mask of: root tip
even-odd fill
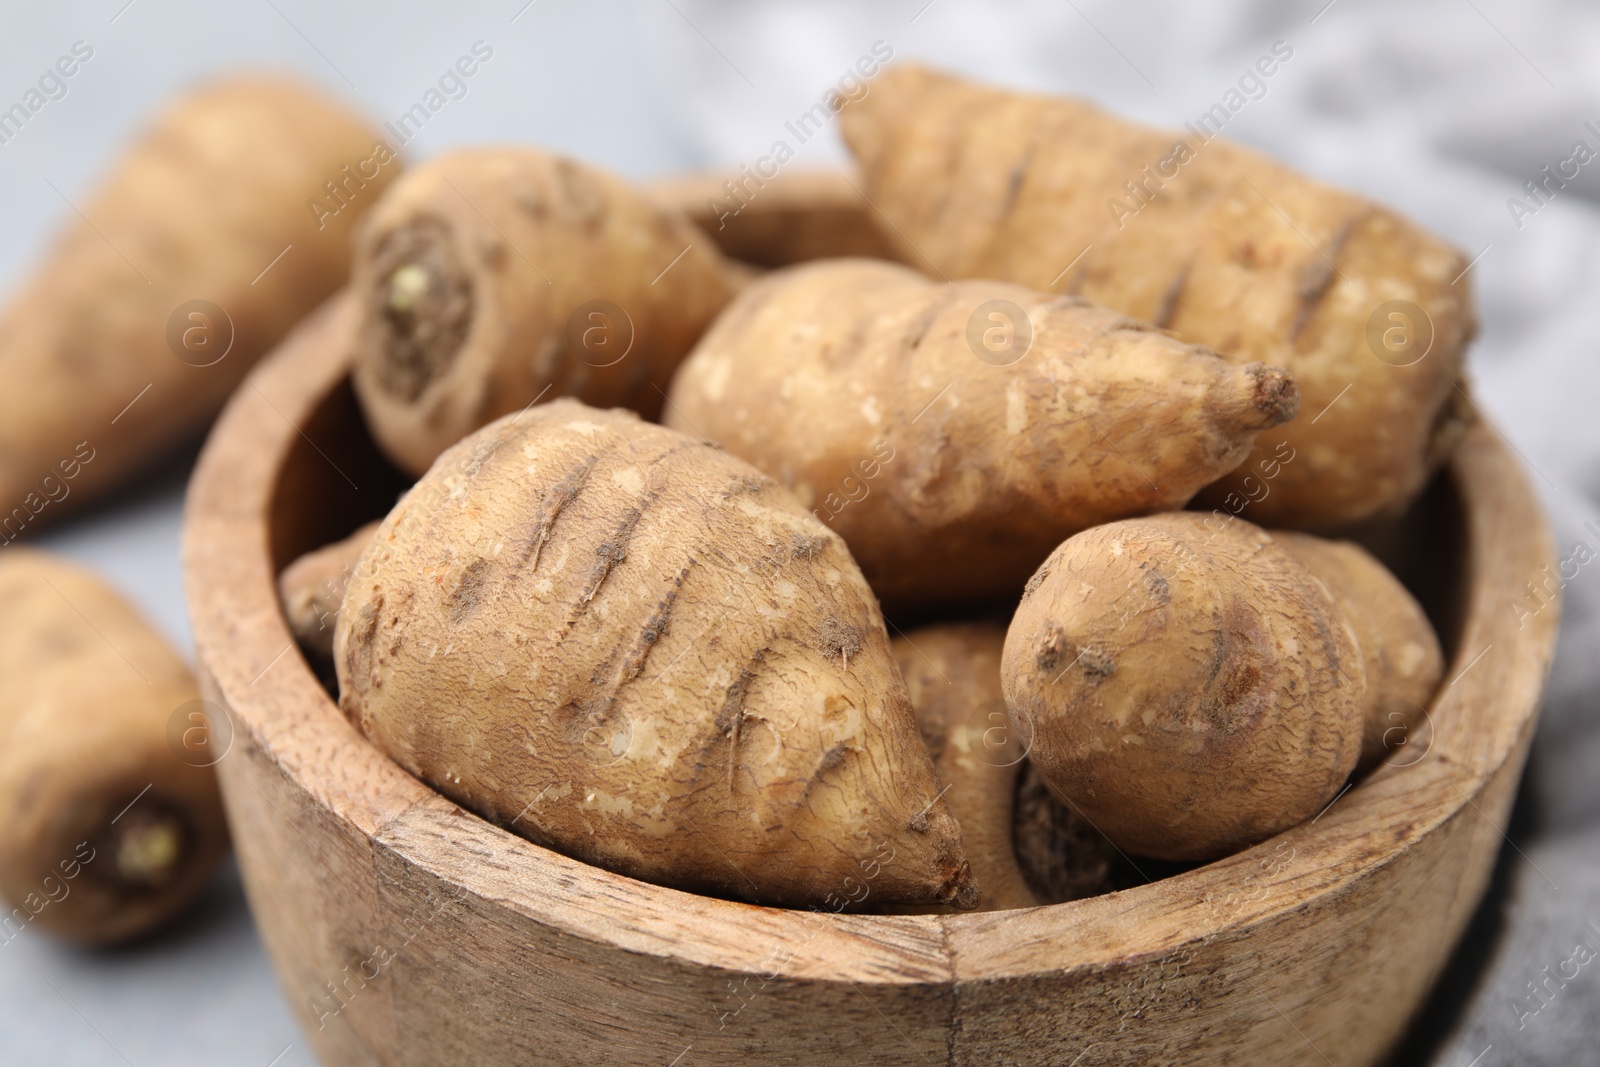
[[[963,860],[952,877],[941,888],[938,897],[939,902],[959,910],[968,911],[976,909],[980,902],[981,894],[978,885],[973,881],[969,862]]]
[[[1251,404],[1258,417],[1259,428],[1264,429],[1284,424],[1293,419],[1299,408],[1300,398],[1297,384],[1291,373],[1284,368],[1260,363],[1251,363],[1244,368],[1252,383]]]

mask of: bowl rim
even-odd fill
[[[283,462],[304,433],[302,421],[348,377],[355,303],[342,292],[305,321],[238,389],[207,442],[189,487],[183,533],[185,583],[200,672],[231,713],[234,730],[347,829],[485,902],[582,940],[746,974],[884,985],[1019,977],[1172,957],[1213,939],[1243,937],[1320,897],[1334,903],[1470,806],[1488,820],[1476,801],[1504,764],[1525,755],[1555,640],[1558,604],[1522,618],[1505,606],[1555,560],[1554,546],[1536,497],[1512,453],[1483,420],[1469,433],[1447,467],[1462,502],[1466,581],[1460,639],[1432,707],[1433,745],[1422,758],[1402,767],[1394,756],[1312,819],[1240,853],[1153,883],[1082,900],[1014,911],[940,915],[866,915],[777,909],[701,896],[598,869],[532,843],[459,808],[388,760],[348,722],[298,652],[279,607],[271,557],[269,513]]]

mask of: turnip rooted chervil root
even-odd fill
[[[793,907],[977,901],[957,826],[941,798],[874,598],[842,542],[770,478],[724,452],[621,411],[600,411],[563,399],[496,421],[449,449],[382,523],[348,583],[334,642],[342,707],[358,727],[395,761],[457,802],[537,842],[599,866],[680,888]]]

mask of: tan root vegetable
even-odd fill
[[[744,291],[710,330],[674,380],[667,425],[704,435],[786,484],[848,543],[873,588],[891,608],[1015,596],[1034,567],[1066,536],[1101,522],[1175,507],[1244,458],[1257,432],[1290,419],[1297,403],[1294,383],[1280,368],[1239,367],[1116,313],[1005,283],[976,281],[941,286],[898,264],[838,259],[777,271]]]
[[[1114,846],[1051,791],[1030,760],[1020,764],[1016,785],[1012,838],[1015,860],[1030,891],[1042,903],[1062,903],[1118,890],[1117,874],[1127,874]]]
[[[1361,760],[1364,769],[1375,765],[1391,752],[1408,745],[1425,746],[1431,743],[1426,709],[1444,673],[1444,660],[1439,641],[1423,609],[1387,568],[1356,543],[1327,540],[1304,534],[1274,533],[1274,541],[1299,558],[1313,574],[1322,579],[1351,622],[1360,643],[1368,686],[1368,704]],[[1409,752],[1405,759],[1421,758]]]
[[[784,171],[755,188],[738,176],[691,174],[654,182],[646,190],[656,202],[683,212],[708,233],[727,256],[765,267],[778,267],[815,259],[854,256],[891,259],[895,251],[876,223],[875,213],[850,176],[841,171]]]
[[[1314,815],[1336,795],[1357,763],[1367,711],[1367,681],[1357,634],[1326,586],[1272,536],[1246,522],[1182,513],[1121,521],[1085,531],[1061,545],[1033,577],[1008,631],[1002,668],[1009,711],[1035,736],[1030,755],[1046,782],[1116,844],[1127,851],[1173,860],[1209,859],[1245,847]]]
[[[307,553],[290,564],[279,576],[279,595],[291,633],[316,666],[332,665],[334,628],[349,578],[378,525],[375,521],[363,526],[342,540]]]
[[[443,449],[485,423],[543,398],[573,396],[599,406],[627,406],[651,415],[658,411],[673,369],[731,295],[737,280],[711,242],[682,213],[659,206],[626,182],[598,169],[529,148],[460,150],[435,158],[397,183],[363,227],[356,244],[353,284],[363,308],[355,386],[375,438],[400,466],[419,475]]]
[[[194,436],[214,415],[254,361],[346,279],[351,223],[377,196],[400,166],[367,125],[311,89],[275,77],[226,80],[193,92],[170,108],[125,153],[34,275],[0,315],[0,425],[0,541],[114,485],[157,454]]]
[[[949,809],[960,826],[965,852],[980,890],[978,910],[996,910],[1029,907],[1044,903],[1028,887],[1013,851],[1013,812],[1018,770],[1023,763],[1026,741],[1010,728],[1000,685],[1000,662],[1005,633],[1001,627],[985,624],[948,624],[923,628],[894,639],[891,647],[906,684],[920,732],[930,754]]]
[[[646,880],[765,903],[840,908],[871,903],[976,901],[957,826],[942,800],[873,596],[842,543],[775,482],[720,450],[619,411],[600,411],[564,399],[500,419],[449,449],[379,527],[347,590],[334,641],[342,707],[359,728],[401,766],[464,806],[572,857]]]
[[[8,909],[0,918],[0,941],[34,925],[74,941],[102,945],[142,934],[181,910],[208,884],[227,847],[227,833],[215,779],[203,751],[185,735],[207,729],[194,678],[180,657],[121,598],[91,574],[39,552],[15,546],[0,553],[0,603],[6,604],[7,624],[0,631],[0,894]]]
[[[1149,129],[1122,121],[1081,100],[1028,96],[985,87],[914,66],[897,65],[872,81],[869,93],[841,114],[842,131],[862,170],[864,192],[883,212],[906,261],[954,278],[996,278],[1078,295],[1148,321],[1237,360],[1287,366],[1301,387],[1301,418],[1258,441],[1250,461],[1208,495],[1218,504],[1252,498],[1250,517],[1271,525],[1327,527],[1398,509],[1414,497],[1461,436],[1471,412],[1464,391],[1463,349],[1476,328],[1462,253],[1363,197],[1320,184],[1226,140]],[[1260,465],[1293,454],[1262,496]]]

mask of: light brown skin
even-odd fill
[[[6,909],[0,916],[0,943],[34,927],[75,942],[100,946],[137,937],[182,911],[210,881],[227,848],[227,830],[215,779],[202,748],[188,744],[197,757],[181,761],[173,746],[204,740],[205,719],[191,720],[187,713],[202,714],[195,679],[181,658],[112,589],[82,569],[35,550],[14,546],[0,552],[0,602],[6,605],[7,623],[0,631],[0,894]]]
[[[687,217],[605,171],[533,149],[505,147],[454,151],[437,157],[399,181],[363,226],[356,242],[353,283],[363,310],[354,383],[375,439],[401,468],[418,475],[448,446],[489,421],[541,399],[571,396],[599,406],[627,406],[651,416],[658,412],[672,371],[743,279]],[[602,299],[612,308],[588,306]]]
[[[400,168],[398,160],[368,165],[371,179],[345,177],[374,156],[378,133],[313,89],[277,77],[244,77],[213,83],[178,99],[124,152],[96,192],[79,198],[59,241],[0,315],[0,426],[0,541],[7,541],[116,486],[130,474],[201,431],[257,359],[346,280],[351,226]],[[168,340],[169,323],[181,306],[198,299],[220,306],[233,328],[232,348],[221,354],[228,327],[214,316],[176,317],[176,343]],[[346,205],[335,214],[322,183],[349,180]],[[321,218],[309,205],[313,196],[329,200]]]
[[[1304,400],[1298,420],[1258,439],[1251,461],[1208,493],[1208,503],[1257,495],[1242,482],[1286,443],[1297,456],[1250,511],[1252,520],[1275,526],[1327,528],[1402,509],[1449,453],[1472,417],[1465,393],[1464,349],[1476,326],[1463,254],[1365,198],[1315,182],[1238,145],[1129,124],[1079,100],[1033,96],[984,87],[913,65],[897,65],[872,81],[870,92],[841,113],[841,130],[861,169],[863,190],[888,220],[904,261],[950,278],[996,278],[1077,295],[1156,324],[1238,361],[1282,365],[1294,373]],[[1406,344],[1405,323],[1380,315],[1376,335],[1400,346],[1385,362],[1368,345],[1368,324],[1381,304],[1411,300],[1432,320],[1433,342],[1425,357],[1401,367],[1423,351],[1419,332]],[[1146,181],[1146,167],[1165,184],[1140,208],[1123,183]]]
[[[383,522],[349,583],[334,642],[342,707],[356,725],[396,762],[458,803],[530,839],[590,863],[660,884],[768,904],[839,909],[897,902],[975,902],[958,826],[942,800],[873,596],[842,543],[771,479],[726,453],[618,410],[600,411],[563,399],[500,419],[450,449]]]
[[[1024,761],[1027,740],[1010,727],[1000,686],[1000,660],[1006,631],[993,624],[966,623],[929,626],[895,638],[890,648],[905,680],[919,729],[952,814],[960,825],[964,847],[980,892],[977,910],[998,910],[1036,906],[1045,902],[1028,887],[1013,850],[1013,812],[1018,772]]]
[[[290,564],[279,576],[279,597],[292,634],[309,659],[319,668],[333,664],[333,638],[337,616],[343,601],[347,584],[364,550],[380,524],[373,522],[361,527],[344,539],[307,553]]]
[[[1404,760],[1419,759],[1432,742],[1427,710],[1444,672],[1444,658],[1437,635],[1420,605],[1388,569],[1358,544],[1346,541],[1332,541],[1305,534],[1275,533],[1275,541],[1298,558],[1323,582],[1352,624],[1360,644],[1368,683],[1368,703],[1359,769],[1371,769],[1391,753],[1408,746]]]
[[[1259,430],[1285,422],[1296,411],[1295,383],[1277,367],[1240,367],[1114,312],[1005,283],[977,281],[940,285],[899,264],[834,259],[774,272],[742,293],[706,335],[674,380],[666,425],[705,436],[777,478],[843,537],[888,610],[1012,597],[1055,545],[1077,531],[1118,518],[1181,507],[1197,489],[1241,462]],[[981,306],[998,298],[1019,306],[1033,334],[1027,351],[980,358],[986,328],[1002,343],[1007,320],[988,321]],[[969,323],[978,319],[978,350],[969,341]]]
[[[1030,756],[1047,783],[1113,842],[1127,851],[1169,860],[1206,860],[1237,851],[1316,814],[1338,793],[1357,763],[1367,711],[1367,679],[1356,632],[1323,583],[1266,532],[1246,522],[1180,512],[1108,524],[1079,534],[1059,547],[1033,577],[1008,631],[1002,666],[1006,701],[1021,730],[1031,723],[1035,739]]]

